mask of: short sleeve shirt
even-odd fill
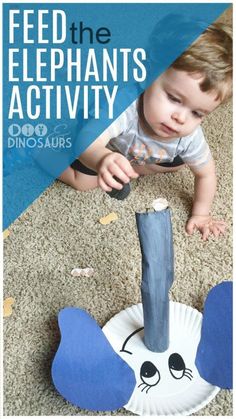
[[[199,168],[208,162],[211,158],[211,153],[208,145],[206,141],[201,127],[199,126],[189,135],[184,137],[165,140],[161,140],[153,139],[144,132],[139,123],[137,108],[137,100],[135,100],[107,129],[111,139],[107,146],[110,150],[118,152],[124,155],[130,161],[139,165],[148,164],[154,164],[172,162],[177,155],[181,157],[184,163],[194,167]]]

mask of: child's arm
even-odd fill
[[[186,225],[186,230],[188,234],[193,234],[195,229],[199,230],[202,236],[203,240],[207,240],[208,236],[212,233],[217,238],[220,234],[224,234],[226,228],[226,224],[224,221],[220,221],[212,219],[210,212],[212,204],[216,190],[216,182],[215,165],[213,160],[211,160],[201,169],[197,170],[191,167],[195,177],[193,206],[192,209],[192,214]]]
[[[113,188],[121,190],[124,186],[113,178],[115,175],[122,183],[129,183],[130,179],[139,177],[138,175],[134,170],[126,157],[119,153],[113,152],[106,147],[106,146],[110,139],[106,130],[102,135],[95,140],[85,151],[85,152],[81,154],[79,158],[83,164],[90,168],[94,170],[98,173],[98,183],[101,188],[106,192],[110,192]]]

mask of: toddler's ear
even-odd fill
[[[117,409],[125,405],[129,400],[136,384],[135,375],[132,369],[115,352],[99,326],[92,317],[83,310],[76,308],[66,308],[60,311],[58,318],[61,335],[61,341],[52,364],[52,378],[55,386],[59,392],[65,399],[79,407],[84,409],[93,410],[108,411]]]
[[[199,373],[202,378],[212,384],[222,388],[231,389],[232,387],[232,291],[233,287],[231,281],[224,281],[210,290],[206,299],[204,308],[203,319],[201,334],[201,339],[197,351],[195,363]]]

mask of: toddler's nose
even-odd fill
[[[186,120],[186,114],[185,110],[181,110],[183,111],[174,112],[172,115],[172,119],[173,119],[180,124],[184,124]]]

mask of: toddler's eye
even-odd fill
[[[167,93],[167,96],[169,99],[170,100],[173,102],[177,103],[181,103],[180,99],[174,96],[169,93]]]
[[[199,119],[203,118],[204,115],[199,113],[196,111],[192,111],[192,115],[193,113],[194,117],[199,118],[201,118]]]

